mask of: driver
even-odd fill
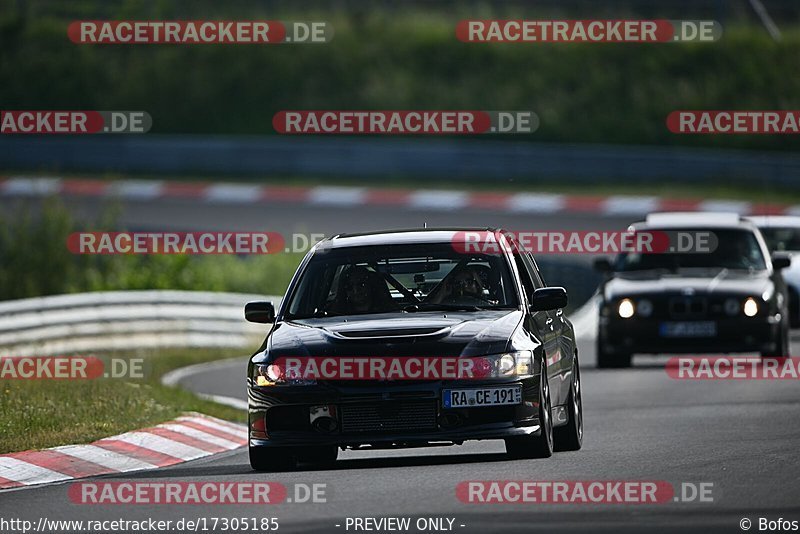
[[[337,303],[334,309],[337,313],[348,313],[356,314],[384,312],[394,310],[396,306],[392,299],[387,286],[380,274],[370,271],[362,266],[352,266],[343,276]]]

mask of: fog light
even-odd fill
[[[311,406],[309,409],[310,421],[312,428],[318,432],[325,433],[329,433],[334,431],[337,429],[338,425],[336,417],[336,405],[321,405],[319,406]]]
[[[755,316],[758,312],[758,304],[754,298],[750,297],[744,303],[743,311],[745,315],[749,317]]]
[[[620,317],[625,318],[629,318],[633,316],[635,311],[633,303],[630,299],[625,299],[620,302],[618,309],[618,313]]]
[[[645,317],[649,317],[653,311],[653,305],[651,301],[647,299],[643,299],[638,302],[637,307],[639,314]]]

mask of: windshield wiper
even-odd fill
[[[407,312],[428,311],[481,311],[487,309],[476,305],[460,304],[428,303],[420,303],[418,304],[412,304],[405,307],[403,311]]]
[[[299,320],[321,318],[332,317],[342,315],[338,313],[332,313],[324,310],[320,310],[314,312],[310,314],[300,315],[291,315],[287,316],[287,320]]]

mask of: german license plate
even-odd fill
[[[699,337],[713,337],[717,335],[717,324],[712,321],[696,321],[694,322],[664,322],[660,324],[659,332],[662,337],[684,338]]]
[[[522,403],[521,385],[511,386],[470,389],[443,390],[443,404],[444,408],[477,407],[505,405],[513,405]]]

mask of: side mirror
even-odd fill
[[[559,309],[566,307],[568,303],[568,296],[566,290],[562,287],[547,287],[534,290],[532,297],[532,311],[545,311]]]
[[[246,321],[257,323],[274,323],[275,319],[275,312],[273,304],[271,302],[263,301],[254,301],[246,304],[244,313]]]
[[[593,263],[593,267],[596,271],[601,272],[605,272],[603,273],[614,271],[611,262],[606,258],[596,258]]]
[[[778,252],[773,254],[771,258],[772,265],[775,270],[781,270],[787,268],[791,265],[791,255],[782,252]]]

